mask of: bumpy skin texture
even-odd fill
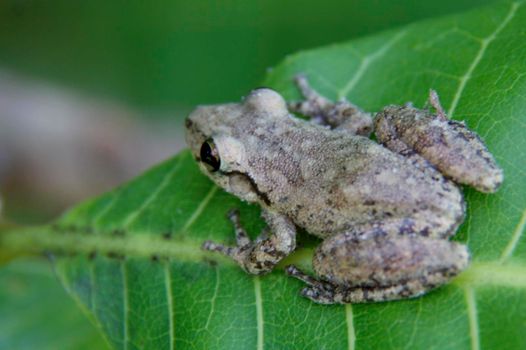
[[[323,242],[317,250],[313,260],[314,269],[319,276],[324,276],[324,283],[314,280],[305,282],[311,285],[303,290],[301,294],[319,303],[353,303],[391,300],[418,296],[429,290],[442,284],[466,268],[469,256],[465,246],[442,239],[424,239],[407,236],[392,237],[388,236],[376,236],[371,239],[357,239],[351,235],[344,234],[335,236]],[[302,273],[294,267],[288,267],[287,271],[292,275],[302,279]]]
[[[375,120],[375,130],[378,141],[397,152],[401,144],[408,150],[415,152],[421,155],[446,176],[459,183],[469,185],[482,192],[494,193],[503,181],[503,172],[496,164],[480,137],[466,127],[464,123],[452,120],[439,118],[428,111],[422,110],[407,106],[387,106],[377,116]]]
[[[307,276],[293,266],[286,269],[289,274],[306,282],[309,286],[302,291],[303,295],[319,303],[341,303],[391,300],[416,296],[444,283],[467,267],[469,256],[465,246],[446,240],[453,235],[464,218],[465,209],[462,193],[450,178],[492,192],[502,181],[502,173],[479,138],[470,131],[444,119],[443,112],[434,116],[428,112],[408,107],[388,107],[375,117],[378,138],[385,146],[376,143],[364,136],[369,134],[373,125],[371,116],[345,100],[334,104],[310,89],[305,79],[300,77],[297,82],[307,101],[290,104],[290,108],[313,117],[314,123],[301,120],[290,114],[282,97],[270,89],[255,89],[242,103],[198,107],[186,120],[187,142],[204,173],[225,190],[247,201],[259,203],[270,231],[252,243],[243,232],[236,215],[230,217],[236,226],[237,247],[230,247],[207,241],[203,247],[230,256],[248,272],[258,274],[269,272],[281,260],[295,249],[295,225],[325,240],[315,252],[313,267],[320,280]],[[443,156],[444,152],[458,154],[456,142],[450,150],[440,137],[435,139],[436,127],[453,140],[468,139],[459,146],[464,158]],[[202,159],[204,143],[210,146],[220,165],[216,171],[205,164],[209,159]],[[481,177],[471,173],[473,164],[485,175]],[[412,133],[421,135],[413,142]],[[426,128],[431,131],[426,140]]]

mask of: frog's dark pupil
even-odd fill
[[[219,170],[220,166],[220,160],[218,156],[216,151],[215,146],[212,141],[205,141],[202,145],[200,150],[200,154],[201,160],[202,161],[207,164],[211,167],[211,171],[215,171]]]

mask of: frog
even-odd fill
[[[186,141],[199,167],[216,185],[242,200],[260,206],[262,218],[268,226],[253,241],[241,223],[238,209],[229,211],[228,216],[234,227],[236,245],[229,245],[208,240],[201,248],[227,256],[249,274],[262,275],[270,272],[297,248],[296,237],[300,229],[321,239],[312,256],[313,277],[292,264],[284,268],[286,274],[305,283],[300,295],[320,304],[337,304],[379,302],[418,297],[448,282],[469,266],[470,255],[466,244],[450,240],[465,219],[466,206],[461,187],[467,185],[485,193],[496,192],[503,180],[503,172],[481,138],[463,122],[449,119],[441,105],[437,93],[431,89],[427,108],[419,109],[410,104],[386,106],[374,115],[344,99],[333,102],[311,87],[306,75],[297,75],[294,80],[304,99],[288,102],[277,92],[269,88],[253,89],[241,102],[198,106],[185,119]],[[377,140],[370,139],[373,132]]]

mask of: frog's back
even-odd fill
[[[275,184],[272,188],[268,188],[273,205],[293,219],[296,224],[313,234],[323,237],[351,230],[360,225],[391,221],[404,222],[406,226],[417,231],[444,234],[456,229],[463,218],[463,202],[461,193],[454,183],[446,179],[432,167],[419,165],[408,159],[392,152],[371,140],[364,137],[350,135],[321,128],[303,127],[299,129],[285,128],[287,135],[274,134],[276,139],[268,141],[279,143],[279,152],[275,152],[271,164],[266,165],[274,170],[262,173],[273,174],[274,180],[265,182]],[[280,183],[288,182],[286,186],[280,187]]]

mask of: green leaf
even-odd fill
[[[469,214],[456,238],[469,244],[473,260],[469,269],[452,283],[419,299],[385,303],[341,306],[320,306],[298,296],[302,284],[284,276],[280,269],[264,277],[250,277],[228,261],[198,249],[205,239],[233,242],[233,231],[225,218],[226,210],[241,206],[242,219],[254,236],[262,226],[258,208],[245,205],[216,187],[200,173],[187,151],[156,167],[142,176],[108,194],[73,209],[58,222],[58,226],[35,237],[43,245],[59,247],[65,252],[77,251],[82,254],[57,258],[56,268],[65,286],[79,303],[91,311],[110,343],[119,349],[146,348],[259,348],[335,349],[344,348],[526,348],[526,339],[523,335],[526,319],[526,243],[522,236],[526,224],[525,141],[523,134],[526,123],[526,6],[522,2],[499,4],[468,13],[419,23],[366,38],[290,56],[270,73],[265,83],[292,99],[299,98],[290,78],[298,72],[307,73],[314,87],[330,98],[347,97],[367,110],[375,111],[388,104],[411,102],[422,106],[430,88],[436,88],[451,117],[463,120],[483,137],[505,172],[505,181],[498,194],[486,195],[465,188]],[[302,248],[289,259],[308,266],[311,248]]]
[[[103,339],[98,332],[67,295],[61,286],[57,284],[48,262],[44,260],[28,259],[23,259],[11,263],[0,270],[0,308],[1,312],[0,323],[0,349],[33,349],[46,350],[61,349],[65,350],[96,349],[108,349],[107,343]]]

